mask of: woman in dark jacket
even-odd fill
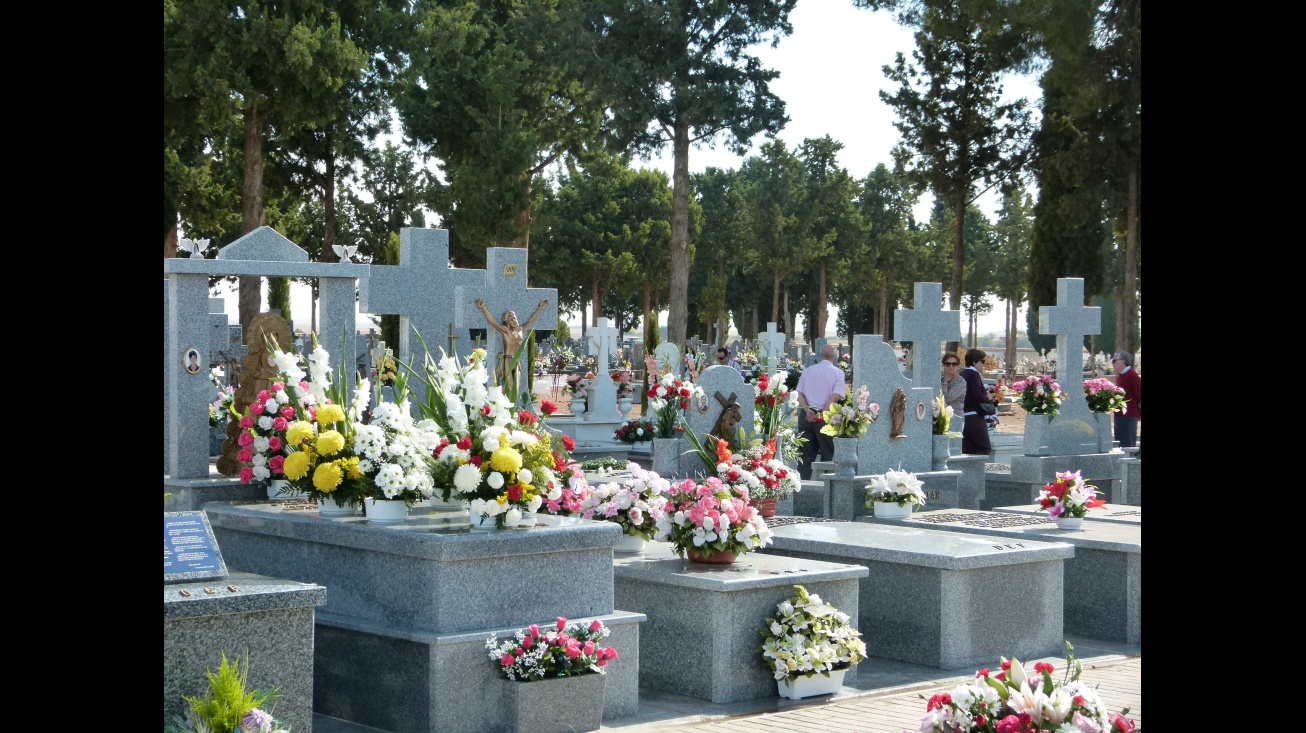
[[[964,419],[962,434],[962,454],[990,454],[992,450],[986,416],[980,409],[980,403],[990,403],[991,399],[983,382],[982,376],[976,365],[984,362],[986,354],[978,349],[967,350],[964,359],[965,367],[959,374],[966,384],[966,395],[963,403]]]

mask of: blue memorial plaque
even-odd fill
[[[164,512],[164,584],[226,578],[228,573],[207,517],[202,511]]]

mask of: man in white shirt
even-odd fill
[[[820,415],[832,401],[844,398],[846,392],[844,372],[833,363],[838,356],[837,348],[832,344],[826,344],[821,350],[819,362],[803,371],[795,391],[800,405],[797,426],[798,432],[806,437],[798,467],[800,476],[804,480],[810,479],[812,472],[811,463],[819,451],[822,462],[833,459],[834,449],[833,437],[819,432],[824,425]]]

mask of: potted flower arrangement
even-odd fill
[[[1084,380],[1085,395],[1090,411],[1108,413],[1119,412],[1123,413],[1126,408],[1125,390],[1110,380],[1102,378]]]
[[[564,440],[545,429],[542,418],[526,410],[517,411],[500,386],[490,384],[484,349],[475,349],[462,366],[455,358],[443,356],[438,363],[427,354],[421,379],[427,383],[426,401],[418,405],[421,415],[436,422],[443,437],[434,450],[433,480],[444,501],[454,500],[466,503],[477,524],[483,525],[492,520],[495,528],[516,527],[525,513],[533,513],[547,500],[560,498],[564,483],[558,475],[566,469],[568,461]]]
[[[773,378],[762,374],[757,381],[755,401],[755,418],[757,433],[765,440],[769,440],[777,435],[787,421],[792,422],[793,410],[798,406],[797,395],[791,392],[784,372],[779,372]]]
[[[355,451],[361,459],[359,467],[370,483],[364,505],[370,523],[390,524],[402,522],[416,502],[430,497],[435,489],[431,469],[434,452],[439,446],[441,439],[438,427],[433,419],[414,420],[408,398],[407,378],[397,370],[391,381],[396,402],[379,401],[367,414],[366,423],[355,426]],[[360,391],[366,386],[360,383]]]
[[[597,618],[588,624],[569,623],[567,618],[558,616],[555,628],[544,631],[534,624],[502,642],[492,633],[486,643],[489,657],[504,676],[513,730],[547,733],[570,731],[592,731],[600,728],[603,708],[606,665],[619,658],[616,649],[601,644],[611,631]]]
[[[1060,386],[1048,375],[1034,375],[1013,384],[1012,389],[1020,394],[1020,403],[1023,409],[1030,415],[1042,415],[1057,416],[1064,396]]]
[[[794,585],[795,596],[777,605],[775,617],[768,617],[759,632],[764,641],[759,648],[765,664],[774,675],[780,696],[796,700],[811,696],[837,692],[842,685],[847,670],[866,659],[866,646],[847,614],[826,603],[816,594],[809,595],[803,585]]]
[[[932,401],[931,406],[933,418],[932,423],[933,442],[932,447],[932,470],[945,470],[950,453],[949,440],[953,438],[961,437],[961,433],[950,429],[953,416],[952,409],[948,406],[946,396],[941,391]]]
[[[875,518],[890,519],[900,519],[910,516],[916,507],[922,506],[927,502],[923,489],[923,483],[914,473],[890,469],[882,475],[874,476],[870,484],[865,487],[868,491],[865,500],[866,508],[873,509]]]
[[[731,563],[740,555],[769,545],[772,541],[772,533],[758,511],[748,503],[749,498],[746,490],[726,483],[717,477],[712,476],[699,483],[690,478],[672,485],[667,494],[668,503],[664,514],[657,522],[656,541],[670,541],[676,554],[697,562]]]
[[[730,454],[726,460],[716,464],[716,475],[730,485],[747,491],[750,504],[754,506],[764,518],[775,516],[778,501],[801,489],[801,483],[796,471],[791,470],[776,456],[775,437],[763,444],[757,439],[748,441],[741,434],[741,441],[746,447]],[[718,441],[717,446],[719,450],[727,445],[722,441]]]
[[[864,385],[856,390],[854,396],[831,402],[822,414],[823,426],[820,433],[838,438],[860,438],[865,434],[867,427],[877,420],[880,408],[878,403],[869,403],[869,389]]]
[[[624,422],[614,431],[616,440],[626,443],[648,442],[652,440],[656,429],[652,422],[646,419],[636,418]]]
[[[1094,686],[1081,682],[1082,663],[1074,658],[1072,646],[1067,642],[1067,663],[1059,683],[1055,680],[1056,666],[1046,662],[1034,663],[1032,676],[1019,660],[1000,657],[1001,671],[992,675],[987,667],[978,671],[973,682],[960,684],[949,693],[941,693],[928,698],[926,715],[919,726],[920,733],[997,733],[1035,731],[1066,731],[1105,733],[1132,733],[1139,729],[1128,717],[1128,707],[1117,713],[1107,711]]]
[[[617,552],[641,552],[646,542],[656,534],[657,522],[663,515],[667,502],[666,493],[670,487],[670,482],[656,473],[644,470],[638,463],[629,462],[624,469],[631,474],[630,478],[595,485],[582,504],[581,516],[588,519],[614,522],[621,526],[624,534],[623,543],[616,547]]]
[[[1060,529],[1080,529],[1088,509],[1105,506],[1105,502],[1097,498],[1098,490],[1095,486],[1085,483],[1079,470],[1072,472],[1057,472],[1054,482],[1044,486],[1037,499],[1039,504],[1054,520]]]
[[[573,414],[579,415],[585,412],[588,394],[585,388],[587,377],[578,373],[567,375],[564,390],[565,399],[569,401]]]
[[[369,494],[370,483],[354,450],[354,437],[357,426],[362,424],[370,395],[368,380],[360,379],[351,401],[347,396],[344,383],[333,378],[328,353],[314,338],[313,351],[307,358],[309,373],[305,373],[296,354],[283,351],[273,343],[269,349],[282,378],[281,382],[288,395],[286,405],[293,409],[294,416],[285,429],[285,458],[281,467],[293,490],[302,492],[317,503],[323,516],[351,515]]]
[[[567,469],[570,473],[567,480],[555,491],[550,491],[538,510],[543,513],[559,516],[580,516],[583,510],[585,502],[593,488],[587,481],[580,466],[574,463],[568,464]],[[570,443],[572,439],[568,436],[562,436],[563,440]]]

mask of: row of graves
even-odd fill
[[[966,675],[1002,656],[1039,657],[1059,654],[1067,634],[1141,646],[1141,462],[1111,449],[1110,424],[1090,414],[1072,383],[1061,414],[1026,434],[1024,455],[1001,474],[984,470],[989,456],[935,455],[929,408],[940,379],[938,361],[920,360],[916,383],[902,376],[892,347],[879,336],[855,336],[853,383],[879,404],[907,403],[907,410],[877,419],[860,439],[838,440],[835,456],[768,520],[771,543],[726,565],[688,561],[662,541],[627,554],[620,524],[544,514],[528,528],[478,531],[463,507],[431,501],[397,524],[377,525],[360,516],[325,518],[314,510],[295,511],[211,467],[207,447],[207,379],[187,372],[183,355],[205,335],[210,275],[306,276],[321,278],[323,334],[352,326],[355,288],[365,311],[403,314],[405,333],[448,333],[450,350],[458,353],[472,319],[513,309],[531,316],[535,328],[553,328],[555,293],[526,286],[526,250],[490,250],[484,272],[449,268],[446,231],[404,229],[401,266],[309,263],[301,248],[264,228],[222,249],[217,260],[165,262],[165,719],[184,713],[183,695],[200,695],[221,654],[246,654],[250,686],[281,691],[276,717],[299,732],[325,719],[396,733],[523,730],[509,683],[486,656],[486,637],[505,639],[533,624],[547,629],[559,618],[608,628],[604,643],[621,651],[602,676],[601,720],[614,722],[640,713],[640,689],[673,693],[719,704],[776,697],[776,679],[758,655],[758,628],[800,585],[849,615],[861,633],[871,659],[903,661]],[[685,429],[702,436],[753,423],[755,389],[736,369],[711,365],[697,376],[705,399],[695,399],[684,416]],[[1083,470],[1110,498],[1075,531],[1061,530],[1039,511],[1034,498],[1057,471]],[[895,312],[895,330],[920,348],[960,337],[960,313],[941,309],[941,284],[917,283],[914,309]],[[866,484],[889,469],[912,471],[926,484],[927,505],[905,519],[876,518],[865,509]],[[1099,309],[1083,307],[1082,280],[1059,281],[1058,304],[1042,309],[1041,330],[1074,344],[1095,327]],[[704,466],[680,438],[654,440],[653,469],[671,481],[702,476]],[[612,436],[616,391],[586,419],[549,421],[555,428]],[[600,364],[617,342],[615,327],[590,329]],[[681,355],[661,348],[655,358],[676,365]],[[779,355],[785,347],[780,333],[766,353]],[[398,351],[405,362],[417,345],[404,341]],[[342,368],[357,355],[331,352]],[[852,667],[843,684],[856,687],[858,667]]]

